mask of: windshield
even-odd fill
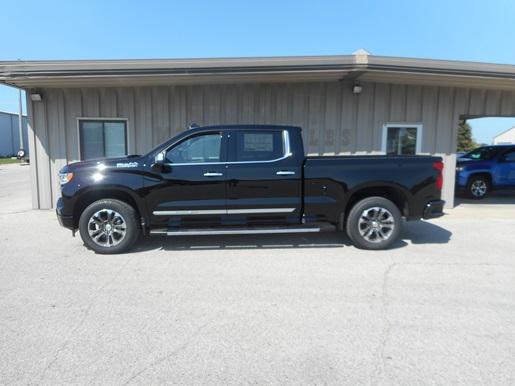
[[[489,160],[491,159],[497,154],[498,148],[494,147],[482,147],[474,150],[463,155],[461,158],[464,158],[476,160]]]
[[[158,150],[168,144],[171,144],[177,141],[184,133],[184,131],[182,131],[175,135],[175,136],[160,143],[156,146],[155,146],[148,152],[147,152],[145,156],[148,156],[155,153]]]

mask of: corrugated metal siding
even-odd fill
[[[193,122],[201,125],[231,123],[291,124],[302,126],[307,154],[332,154],[381,153],[382,125],[387,122],[421,122],[423,126],[422,152],[432,154],[449,154],[455,151],[458,118],[463,115],[479,116],[490,115],[515,116],[515,92],[491,91],[445,87],[375,83],[362,83],[363,91],[360,95],[352,95],[350,82],[308,82],[303,83],[240,84],[230,85],[57,89],[42,90],[44,102],[28,102],[34,123],[35,169],[37,192],[35,207],[50,208],[58,196],[58,184],[56,176],[58,169],[68,161],[78,159],[77,117],[118,117],[128,119],[128,140],[130,153],[144,153],[159,143],[176,134]],[[454,181],[446,180],[446,197],[451,198]]]
[[[0,112],[0,156],[3,157],[16,155],[20,148],[19,133],[18,115],[5,112]],[[27,117],[22,115],[23,138],[25,150],[28,151],[27,122]]]

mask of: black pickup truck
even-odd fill
[[[86,246],[99,253],[120,253],[128,250],[142,234],[170,236],[317,232],[331,230],[345,230],[356,247],[367,249],[386,249],[400,237],[403,220],[441,217],[444,203],[441,198],[443,164],[440,158],[428,156],[350,156],[305,157],[300,127],[263,125],[228,125],[191,128],[157,147],[145,155],[72,163],[60,170],[61,195],[55,207],[60,224],[75,232],[78,228]]]

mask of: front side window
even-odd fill
[[[418,143],[420,136],[419,130],[422,129],[418,126],[411,127],[407,126],[399,126],[389,125],[385,127],[386,132],[385,139],[385,151],[387,155],[416,155],[421,144]]]
[[[239,162],[250,161],[266,161],[281,158],[284,154],[281,131],[242,131],[236,133],[235,150],[235,161]]]
[[[192,137],[180,143],[166,152],[166,161],[173,164],[184,163],[202,163],[221,162],[221,152],[222,136],[218,133],[212,133],[214,134],[209,134]]]
[[[127,155],[127,134],[126,121],[106,120],[79,120],[80,156],[81,160],[86,160],[98,158],[109,158]]]
[[[465,154],[460,158],[464,158],[476,160],[489,160],[493,158],[498,152],[499,149],[495,147],[489,146],[491,147],[481,147],[474,150]]]

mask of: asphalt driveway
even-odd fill
[[[463,203],[440,220],[406,224],[403,241],[390,251],[372,252],[355,249],[339,234],[250,237],[246,236],[158,238],[143,241],[131,254],[111,256],[96,255],[83,247],[80,238],[59,227],[52,211],[31,211],[28,167],[15,165],[0,166],[0,384],[239,384],[244,383],[267,384],[514,384],[515,375],[515,206],[510,201],[494,205]]]

